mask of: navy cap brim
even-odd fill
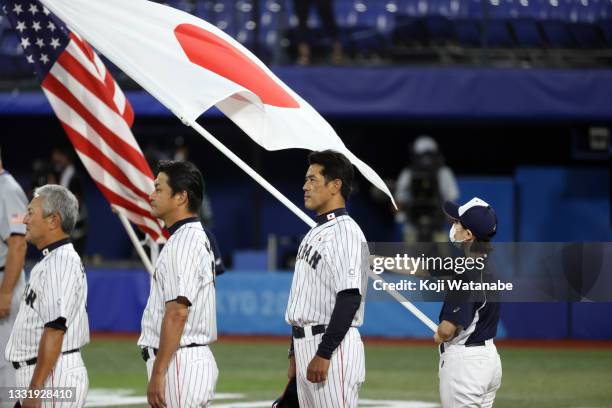
[[[449,217],[453,219],[457,219],[457,221],[460,217],[459,212],[459,205],[455,203],[450,201],[445,201],[442,208],[444,213]]]

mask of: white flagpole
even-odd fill
[[[118,208],[111,206],[113,210],[118,216],[132,243],[145,267],[151,276],[153,276],[154,269],[152,264],[144,250],[141,243],[135,233],[131,224],[124,213]]]
[[[146,244],[149,246],[150,250],[150,259],[152,264],[155,265],[156,262],[159,255],[159,244],[155,241],[147,234],[146,239]]]
[[[234,163],[261,185],[270,193],[287,207],[297,216],[312,228],[316,225],[316,222],[306,214],[246,163],[236,155],[194,120],[188,121],[182,120],[186,125],[190,126],[195,130],[225,155]],[[408,300],[395,290],[389,289],[385,290],[404,307],[434,332],[437,330],[437,325]],[[370,273],[374,279],[385,282],[384,279],[370,271]]]
[[[193,128],[225,155],[234,163],[243,170],[257,182],[261,185],[276,198],[287,207],[296,215],[308,225],[312,228],[317,224],[306,214],[253,169],[217,139],[194,120],[185,123]]]

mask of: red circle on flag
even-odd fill
[[[250,58],[229,42],[211,32],[191,24],[179,24],[174,31],[175,35],[187,57],[193,63],[198,65],[240,85],[258,95],[264,104],[287,108],[299,108],[299,103],[269,75]]]

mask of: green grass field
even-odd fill
[[[498,394],[495,406],[501,408],[556,407],[594,408],[599,407],[612,407],[612,349],[559,349],[499,347],[503,368],[502,386]],[[434,347],[417,345],[389,345],[375,344],[369,345],[366,340],[366,357],[367,371],[366,380],[360,396],[369,399],[419,401],[438,402],[437,380],[437,366],[438,356]],[[278,343],[243,342],[220,342],[212,347],[220,370],[217,393],[236,393],[245,394],[240,402],[273,400],[281,391],[285,383],[287,362],[285,345]],[[83,350],[90,377],[90,390],[101,389],[129,389],[135,395],[144,395],[146,387],[146,370],[134,340],[95,340]],[[228,403],[233,400],[222,400],[215,405]],[[132,407],[141,407],[144,405],[128,405]]]

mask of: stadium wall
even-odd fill
[[[292,273],[247,271],[230,271],[217,278],[217,321],[219,334],[259,335],[288,335],[289,329],[283,318],[292,277]],[[501,320],[498,329],[498,338],[527,339],[612,339],[612,328],[607,317],[612,313],[612,303],[516,303],[503,305]],[[109,332],[139,332],[140,321],[149,291],[149,276],[144,270],[87,268],[89,289],[88,308],[91,330]],[[427,338],[431,337],[431,331],[395,301],[374,300],[366,304],[365,323],[360,332],[365,336]],[[420,302],[416,305],[433,320],[437,321],[441,304]]]

